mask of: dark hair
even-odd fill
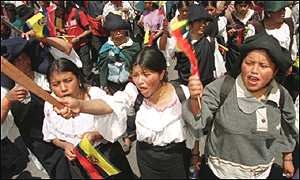
[[[167,66],[166,64],[166,60],[163,54],[159,49],[155,48],[148,47],[144,47],[137,55],[133,64],[133,66],[138,65],[139,65],[152,71],[161,73],[164,70],[166,70]],[[167,71],[165,71],[165,73],[163,80],[164,81],[166,82],[168,80],[167,77]]]
[[[10,12],[14,14],[15,15],[17,15],[16,6],[14,4],[10,3],[6,3],[4,6],[4,8],[5,10]]]
[[[200,4],[205,7],[210,6],[208,5],[215,7],[216,9],[217,5],[217,1],[201,1],[201,3]]]
[[[178,10],[184,7],[188,7],[193,3],[189,1],[178,1],[177,6],[177,8]]]
[[[235,1],[234,4],[234,6],[242,4],[251,5],[251,1]]]
[[[54,60],[50,66],[47,71],[47,79],[50,85],[50,78],[54,71],[55,72],[72,72],[78,79],[80,84],[80,88],[86,92],[87,92],[87,86],[82,72],[80,68],[79,68],[71,61],[65,58],[62,58]]]

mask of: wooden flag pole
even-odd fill
[[[39,97],[60,109],[61,109],[65,106],[60,103],[53,97],[47,92],[40,87],[32,80],[21,71],[13,65],[5,58],[2,55],[1,57],[1,72],[5,74],[14,81],[30,91]]]
[[[19,34],[22,34],[24,32],[22,31],[15,26],[11,23],[8,21],[2,16],[1,18],[1,22],[2,21],[9,27],[14,30]]]

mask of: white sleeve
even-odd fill
[[[13,126],[14,123],[13,118],[13,114],[12,116],[10,109],[7,114],[6,118],[2,124],[1,122],[1,140],[5,138],[8,134],[10,130]],[[5,88],[1,87],[1,107],[2,105],[2,101],[5,96],[8,92],[9,91]]]
[[[190,93],[188,87],[184,85],[180,85],[183,91],[186,98],[186,99],[190,98]]]
[[[49,51],[54,58],[54,59],[65,58],[71,61],[79,68],[83,67],[82,66],[82,63],[79,56],[78,55],[72,47],[72,49],[70,54],[68,55],[54,47],[50,47],[49,50]]]
[[[53,107],[52,106],[52,105],[47,102],[45,102],[44,109],[44,113],[45,117],[44,118],[42,130],[43,136],[43,140],[47,142],[52,142],[50,141],[56,138],[56,137],[54,133],[55,132],[51,123],[50,113],[51,113]]]
[[[295,106],[296,118],[296,122],[295,120],[296,127],[299,133],[299,95],[298,95],[295,102]]]
[[[227,33],[226,29],[227,21],[226,17],[222,16],[218,18],[218,25],[219,33],[224,39],[225,43],[227,43],[228,39]]]
[[[291,57],[293,61],[295,61],[297,57],[298,52],[297,41],[296,35],[293,35],[293,43],[291,49]]]
[[[245,39],[251,36],[255,35],[255,28],[252,24],[248,24],[247,27],[247,31],[245,37]]]
[[[95,127],[105,139],[111,142],[115,142],[116,141],[125,133],[127,126],[127,113],[129,108],[132,104],[132,96],[134,96],[134,90],[131,83],[129,83],[126,87],[124,91],[118,91],[112,96],[107,95],[103,95],[101,99],[107,103],[113,110],[114,111],[110,114],[104,115],[95,115]]]

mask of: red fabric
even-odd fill
[[[104,29],[102,25],[101,20],[99,20],[99,21],[92,17],[93,16],[87,15],[89,23],[90,23],[91,29],[92,34],[96,36],[107,36],[108,34],[108,32]]]
[[[75,8],[73,8],[70,13],[66,16],[66,25],[65,23],[66,30],[68,35],[73,35],[78,36],[84,32],[84,29],[81,27],[85,27],[89,25],[88,17],[81,11]],[[80,22],[77,22],[77,11],[79,11],[79,18]]]
[[[83,28],[89,26],[89,23],[88,18],[86,14],[80,10],[79,10],[76,8],[72,8],[72,9],[68,15],[67,13],[65,20],[66,18],[65,30],[66,28],[67,35],[73,36],[77,37],[85,31]],[[87,38],[86,40],[82,42],[79,46],[80,47],[86,44],[87,42]],[[77,22],[77,18],[79,21],[81,22]],[[74,47],[75,49],[79,47]],[[78,17],[79,14],[79,19]],[[78,11],[80,12],[77,12]]]
[[[104,179],[95,168],[90,162],[90,161],[80,154],[78,150],[76,149],[78,148],[74,148],[74,152],[76,155],[76,157],[82,166],[86,171],[89,175],[91,179]]]
[[[191,71],[192,75],[194,75],[198,73],[200,79],[200,72],[198,72],[197,58],[191,46],[187,40],[188,39],[184,39],[180,28],[173,31],[172,32],[176,39],[182,51],[185,53],[189,60],[191,65]]]
[[[48,20],[48,25],[49,35],[53,37],[57,36],[56,35],[55,19],[55,12],[56,6],[54,5],[50,5],[52,6],[49,6],[45,9],[47,9],[48,17],[47,16]]]

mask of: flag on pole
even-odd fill
[[[78,144],[74,150],[76,154],[76,158],[78,159],[80,163],[87,172],[89,175],[91,179],[103,179],[113,175],[119,174],[120,170],[110,163],[107,159],[101,152],[97,151],[94,147],[86,137],[83,137],[83,138],[79,144]]]
[[[182,20],[184,21],[179,21],[173,24],[171,24],[171,31],[174,37],[176,38],[177,44],[184,53],[185,53],[189,60],[191,65],[191,72],[193,75],[197,74],[199,75],[200,73],[198,74],[198,69],[197,58],[189,42],[183,36],[181,29],[186,26],[187,22],[187,20]]]
[[[27,20],[26,22],[29,27],[33,29],[33,30],[36,34],[36,37],[39,38],[45,37],[44,32],[45,32],[44,28],[46,27],[46,21],[47,21],[44,15],[40,12],[36,14]]]
[[[56,35],[55,19],[55,15],[56,5],[54,4],[52,4],[46,8],[48,14],[47,18],[48,24],[49,35],[52,37],[55,37]]]

